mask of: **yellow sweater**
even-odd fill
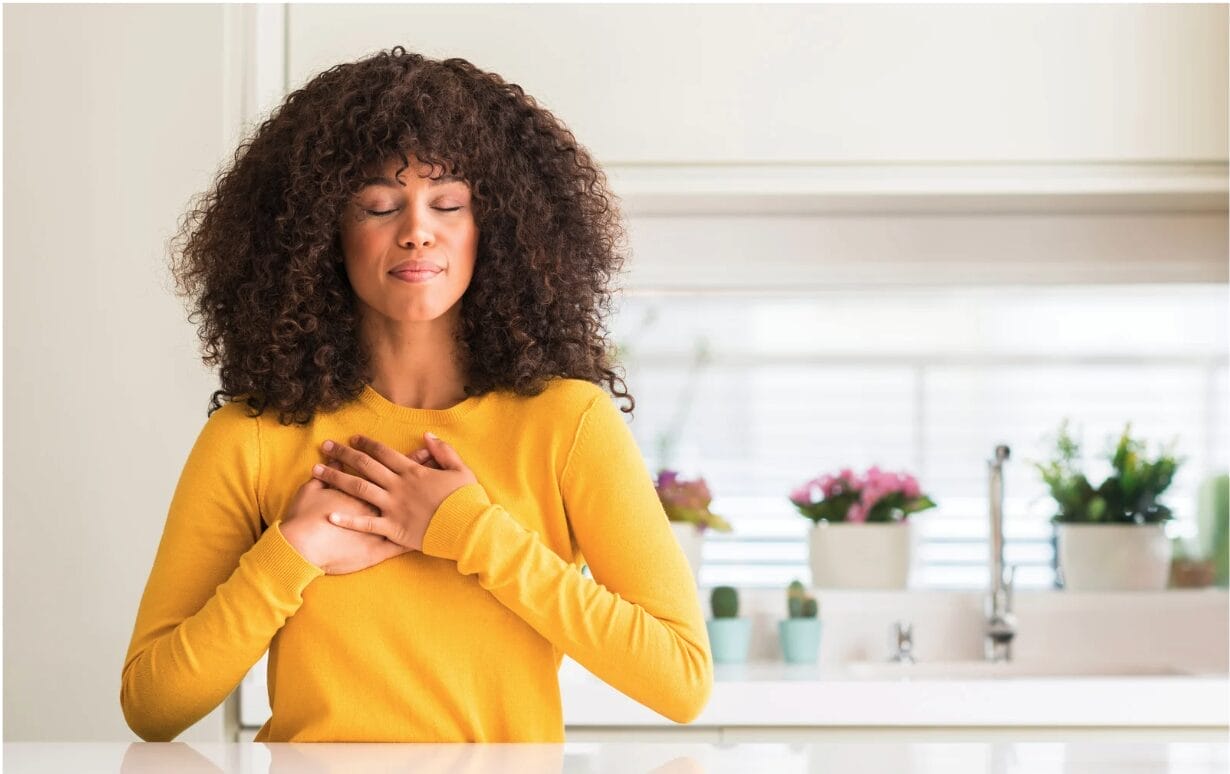
[[[146,741],[169,741],[218,706],[268,648],[268,690],[272,714],[255,741],[563,742],[564,738],[558,671],[564,653],[626,695],[677,723],[691,722],[706,705],[712,686],[712,658],[696,587],[624,417],[602,388],[579,379],[555,379],[535,398],[494,391],[441,411],[398,406],[366,385],[360,398],[303,426],[281,426],[272,412],[252,419],[240,403],[227,403],[207,419],[178,480],[122,671],[120,701],[129,726]],[[408,552],[356,573],[330,576],[303,558],[283,537],[277,523],[314,463],[327,461],[320,448],[326,437],[342,443],[361,433],[406,453],[421,448],[428,429],[453,446],[479,480],[452,493],[432,516],[421,552]]]

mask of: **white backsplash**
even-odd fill
[[[1230,670],[1230,595],[1222,588],[1148,592],[1080,592],[1045,590],[1018,590],[1013,599],[1013,611],[1017,618],[1017,633],[1012,646],[1012,659],[1033,661],[1060,660],[1109,664],[1167,663],[1193,670],[1224,673]],[[893,591],[810,591],[818,600],[822,630],[819,663],[887,660],[894,648],[893,625],[897,619],[912,624],[913,655],[918,662],[984,659],[985,593],[972,591],[911,590]],[[781,661],[776,623],[787,615],[785,590],[740,589],[740,615],[754,619],[749,661]],[[708,587],[700,590],[706,617],[710,616]]]

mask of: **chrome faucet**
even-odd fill
[[[985,656],[988,661],[997,662],[1011,660],[1011,643],[1016,632],[1016,619],[1012,612],[1012,595],[1014,582],[1015,566],[1004,567],[1003,554],[1003,462],[1008,459],[1010,451],[1006,445],[997,445],[993,459],[988,461],[990,472],[990,592],[985,602],[987,619],[985,643]]]
[[[895,622],[891,642],[894,653],[889,657],[889,662],[906,663],[914,663],[915,659],[912,653],[913,646],[912,635],[912,624],[900,620]]]

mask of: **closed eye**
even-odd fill
[[[398,209],[394,209],[385,211],[379,211],[367,210],[363,210],[370,215],[377,216],[384,216],[396,213]],[[459,205],[458,207],[446,208],[434,208],[441,211],[452,212],[462,209]]]

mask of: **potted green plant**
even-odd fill
[[[930,498],[921,492],[917,480],[910,474],[886,472],[873,465],[861,476],[846,468],[834,475],[823,475],[801,485],[790,494],[790,500],[799,513],[813,522],[809,537],[812,586],[818,588],[907,589],[918,537],[909,515],[937,506]]]
[[[1198,490],[1198,505],[1197,509],[1200,538],[1204,555],[1210,558],[1214,566],[1213,585],[1225,588],[1230,585],[1230,476],[1225,472],[1209,476],[1203,481]]]
[[[1162,590],[1168,585],[1173,548],[1165,533],[1165,523],[1173,517],[1170,509],[1157,500],[1169,486],[1182,460],[1172,454],[1177,438],[1150,459],[1143,441],[1130,437],[1131,423],[1127,423],[1118,440],[1107,456],[1112,473],[1095,488],[1081,469],[1080,442],[1069,433],[1069,420],[1062,420],[1056,438],[1054,457],[1046,462],[1034,462],[1059,510],[1051,519],[1056,529],[1058,563],[1065,590]]]
[[[675,470],[661,469],[655,477],[655,488],[675,535],[683,550],[699,587],[704,535],[708,529],[726,533],[733,531],[731,525],[709,509],[712,497],[704,478],[690,480],[680,477]]]
[[[784,658],[787,663],[813,663],[817,662],[820,639],[820,624],[816,599],[807,593],[801,581],[796,579],[789,586],[787,592],[787,618],[779,622],[779,638]]]
[[[751,624],[750,619],[738,616],[739,606],[738,592],[735,588],[728,586],[718,586],[712,590],[710,599],[712,611],[712,618],[706,622],[714,663],[742,663],[746,661],[750,644]]]

